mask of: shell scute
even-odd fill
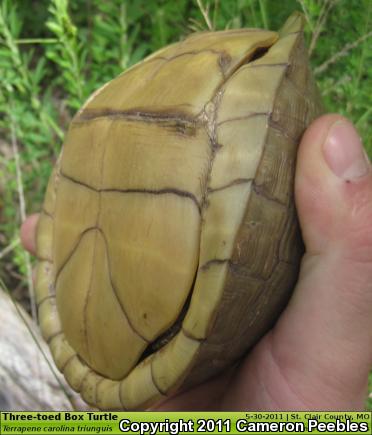
[[[249,59],[258,47],[269,47],[277,40],[277,32],[260,31],[246,32],[221,32],[201,35],[201,41],[197,38],[189,38],[177,45],[172,46],[153,55],[147,60],[112,81],[92,100],[86,105],[85,110],[94,114],[109,107],[111,112],[120,111],[172,112],[189,116],[195,116],[201,112],[206,102],[211,100],[221,82],[227,78],[245,59]],[[120,90],[126,89],[125,93]]]

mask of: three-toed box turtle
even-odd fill
[[[239,359],[272,326],[289,297],[297,276],[302,247],[293,200],[293,183],[297,146],[307,124],[321,112],[318,94],[312,79],[303,42],[303,20],[301,14],[293,14],[279,32],[251,29],[232,30],[195,34],[154,54],[99,89],[87,102],[72,121],[61,156],[51,177],[37,232],[37,300],[40,324],[57,366],[74,389],[80,392],[87,402],[102,409],[141,409],[179,389],[184,389],[207,379]]]

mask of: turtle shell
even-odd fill
[[[293,199],[293,185],[297,145],[306,127],[322,110],[312,78],[303,41],[303,20],[301,14],[293,14],[279,32],[250,29],[195,34],[154,54],[99,89],[76,115],[69,129],[62,153],[51,177],[37,232],[37,254],[39,258],[36,286],[40,325],[58,367],[72,387],[80,392],[87,402],[102,409],[142,409],[176,391],[200,383],[236,361],[251,348],[274,323],[288,299],[296,281],[302,246]]]

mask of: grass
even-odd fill
[[[218,0],[137,0],[133,2],[116,0],[105,2],[98,0],[51,0],[29,1],[26,8],[24,0],[0,0],[0,272],[0,276],[16,297],[28,305],[32,287],[30,260],[19,244],[19,226],[25,215],[39,210],[51,168],[59,152],[65,132],[73,114],[93,91],[147,55],[169,43],[177,41],[192,31],[247,27],[279,28],[293,10],[302,10],[308,21],[306,36],[314,72],[328,111],[340,113],[350,118],[358,128],[368,151],[372,156],[372,138],[370,97],[372,86],[372,53],[370,48],[372,33],[372,0],[362,0]]]

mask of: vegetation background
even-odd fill
[[[312,66],[324,100],[327,111],[342,113],[355,123],[363,139],[368,152],[372,155],[371,97],[372,83],[372,53],[371,47],[372,25],[372,0],[208,0],[111,0],[0,0],[0,277],[16,299],[32,311],[32,260],[20,246],[19,227],[26,214],[39,211],[51,167],[59,153],[65,132],[73,115],[91,93],[112,78],[147,55],[169,43],[176,42],[195,30],[220,30],[228,28],[255,27],[278,29],[293,10],[302,10],[307,20],[306,34]],[[372,410],[372,398],[367,406]]]

